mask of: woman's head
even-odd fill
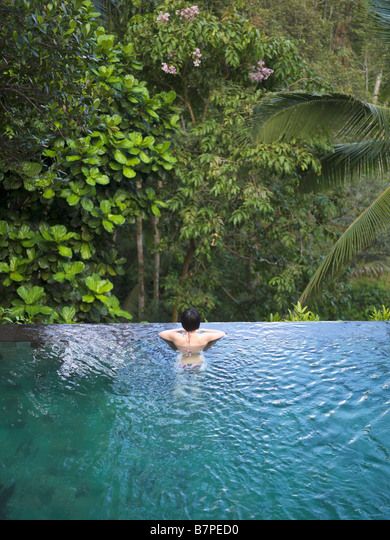
[[[181,323],[183,327],[186,331],[190,332],[194,331],[198,329],[200,325],[200,315],[198,311],[194,308],[189,308],[182,313],[181,318]]]

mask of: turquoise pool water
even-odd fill
[[[168,325],[73,325],[21,328],[9,333],[0,327],[0,339],[21,340],[0,343],[0,518],[9,519],[390,519],[390,323],[313,323],[236,323],[206,325],[225,329],[229,335],[207,351],[205,371],[180,371],[175,367],[176,355],[156,334]]]

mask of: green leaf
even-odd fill
[[[75,194],[70,194],[66,199],[66,200],[70,206],[75,206],[80,201],[80,197],[79,196]]]
[[[111,34],[102,34],[104,35],[99,35],[97,38],[97,43],[100,48],[106,52],[111,50],[114,46],[115,38],[115,36]]]
[[[44,156],[53,157],[53,158],[56,157],[57,154],[56,151],[49,149],[47,149],[43,151],[43,154]]]
[[[53,312],[53,308],[49,307],[50,306],[34,305],[27,305],[25,309],[28,314],[31,315],[42,314],[49,315]]]
[[[20,282],[24,280],[25,279],[24,276],[17,272],[11,272],[9,276],[12,281]]]
[[[102,280],[98,274],[93,274],[93,275],[86,278],[85,282],[88,288],[97,294],[103,294],[112,290],[113,286],[113,284],[108,280]]]
[[[177,159],[171,154],[167,152],[164,152],[161,157],[166,161],[170,163],[176,163],[177,161]]]
[[[81,261],[74,261],[76,262],[69,263],[65,263],[64,266],[65,270],[67,274],[77,274],[81,272],[85,269],[85,265],[86,264]]]
[[[149,163],[151,162],[151,158],[144,152],[142,150],[139,154],[140,159],[145,163]]]
[[[88,212],[92,211],[94,207],[94,205],[91,199],[86,198],[82,198],[81,201],[81,206]]]
[[[106,175],[101,175],[96,178],[96,183],[100,184],[101,185],[106,185],[110,183],[110,180],[108,176]]]
[[[66,324],[71,324],[74,322],[74,318],[76,314],[76,309],[73,307],[64,306],[61,310],[60,315],[61,313],[62,318]]]
[[[110,168],[113,170],[117,171],[122,170],[122,165],[117,162],[115,162],[111,161],[109,164]]]
[[[317,291],[324,280],[337,274],[352,260],[355,255],[370,245],[377,238],[378,234],[390,228],[390,186],[366,209],[362,212],[340,237],[313,276],[299,299],[302,304],[306,302],[307,298],[313,293]]]
[[[180,116],[176,114],[174,116],[173,114],[171,118],[170,119],[170,125],[173,127],[177,127],[177,125],[180,119]]]
[[[129,167],[123,167],[123,174],[125,177],[130,179],[135,177],[136,176],[136,172],[135,170]]]
[[[8,223],[6,221],[2,220],[0,222],[0,235],[4,235],[8,234]]]
[[[37,302],[43,297],[45,293],[43,288],[38,286],[28,287],[26,286],[22,286],[17,289],[17,293],[27,305],[35,304]]]
[[[390,171],[390,142],[386,140],[382,141],[367,140],[349,143],[336,144],[333,151],[321,159],[321,173],[318,177],[313,173],[307,174],[302,180],[300,186],[300,191],[317,191],[363,179],[368,176],[385,177]]]
[[[338,137],[371,138],[378,140],[382,139],[384,133],[390,134],[390,110],[357,99],[352,96],[341,94],[312,94],[301,92],[271,94],[264,98],[255,109],[252,122],[248,126],[252,128],[256,140],[267,143],[273,142],[282,138],[289,139],[294,137],[311,142],[312,138],[334,134]]]
[[[101,163],[101,162],[100,158],[96,156],[97,157],[84,158],[82,162],[90,165],[100,165]]]
[[[90,303],[94,302],[95,298],[93,295],[83,295],[82,297],[82,301],[87,302],[85,303]]]
[[[142,144],[142,134],[138,132],[131,132],[128,137],[133,144],[134,146],[138,146]]]
[[[127,157],[126,156],[121,150],[117,149],[114,153],[114,157],[117,162],[123,165],[126,165],[127,161]]]
[[[59,254],[65,257],[72,257],[72,249],[68,247],[63,245],[59,245],[58,248]]]
[[[114,229],[114,227],[113,223],[107,220],[103,220],[102,223],[102,224],[104,228],[107,232],[112,233]]]
[[[136,157],[132,158],[129,158],[127,161],[126,165],[130,167],[131,167],[140,163],[140,159]]]
[[[152,214],[157,217],[160,217],[161,213],[159,208],[157,207],[159,206],[153,205],[151,207]]]
[[[8,264],[3,262],[0,262],[0,273],[8,273],[10,268]]]
[[[115,214],[108,214],[108,219],[117,225],[122,225],[125,221],[125,220],[124,216]]]
[[[43,198],[48,199],[52,199],[55,195],[55,191],[51,188],[47,188],[43,193]]]
[[[146,108],[146,111],[152,118],[159,119],[159,115],[152,109],[150,108]]]
[[[65,226],[63,225],[56,225],[50,227],[50,233],[52,238],[56,243],[63,241],[67,235],[67,230]]]
[[[110,201],[106,200],[102,200],[100,203],[100,208],[104,214],[108,214],[111,210],[111,205]]]
[[[91,258],[92,254],[92,252],[89,243],[85,242],[84,241],[81,245],[80,252],[81,256],[83,259],[87,259]]]
[[[163,163],[162,166],[165,170],[172,170],[173,166],[171,163],[165,162],[167,163]]]
[[[170,104],[174,102],[176,98],[176,92],[172,90],[170,91],[165,93],[164,98],[164,100],[166,104]]]
[[[385,45],[390,45],[390,8],[388,0],[372,0],[370,3],[370,10],[373,16],[373,19],[375,23],[375,29],[378,35],[378,38],[382,40]]]
[[[39,175],[42,169],[42,165],[40,163],[34,162],[23,162],[21,165],[21,170],[22,174],[28,177],[35,177]]]

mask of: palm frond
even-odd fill
[[[376,28],[378,32],[378,36],[387,44],[390,44],[390,4],[389,0],[371,0],[371,10]]]
[[[369,262],[361,263],[352,270],[351,277],[356,278],[368,277],[373,278],[377,278],[386,274],[390,274],[390,259],[380,260],[380,259]]]
[[[314,173],[310,173],[303,177],[300,183],[300,190],[304,192],[321,190],[344,184],[348,182],[357,181],[369,176],[374,177],[383,177],[389,173],[390,169],[390,140],[381,141],[371,140],[334,145],[334,151],[326,155],[321,161],[322,168],[321,174],[316,176]]]
[[[338,274],[353,257],[372,243],[380,232],[390,228],[390,185],[348,228],[342,235],[334,245],[332,249],[321,264],[311,279],[309,283],[303,292],[299,300],[303,305],[307,305],[307,298],[318,290],[323,281]]]
[[[295,138],[310,141],[321,136],[341,138],[352,137],[359,140],[366,138],[380,140],[390,133],[390,110],[384,107],[374,105],[360,100],[349,95],[339,94],[313,94],[302,92],[271,94],[262,99],[260,103],[254,108],[253,116],[249,127],[252,131],[255,140],[268,143],[278,140]]]

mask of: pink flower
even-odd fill
[[[193,59],[193,64],[195,67],[199,67],[201,63],[201,59],[202,55],[200,50],[201,49],[197,48],[193,51],[192,55]]]
[[[254,71],[250,72],[249,75],[249,79],[253,82],[261,82],[266,79],[275,71],[270,68],[265,67],[265,63],[263,60],[259,60],[256,65],[256,66],[253,67]]]
[[[159,22],[167,23],[169,22],[169,18],[170,16],[169,12],[160,12],[156,20]]]
[[[163,63],[161,64],[161,68],[165,73],[172,74],[176,74],[177,72],[177,70],[175,66],[167,64],[168,63]]]
[[[194,19],[200,12],[199,8],[197,5],[193,5],[193,6],[186,8],[181,9],[176,11],[176,14],[180,16],[182,18],[190,21]]]

